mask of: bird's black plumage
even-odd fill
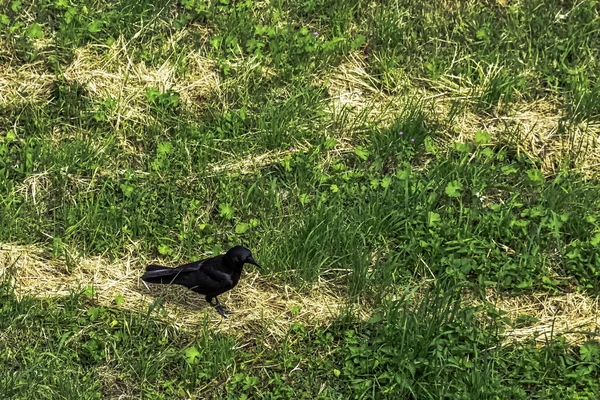
[[[233,288],[238,284],[244,264],[248,263],[261,267],[253,258],[251,252],[246,248],[239,245],[230,249],[226,254],[186,264],[173,268],[157,265],[150,265],[146,267],[146,271],[141,278],[144,282],[166,284],[178,284],[186,287],[197,293],[205,296],[206,301],[214,307],[225,318],[225,312],[218,300],[217,296]],[[214,297],[216,303],[211,303]]]

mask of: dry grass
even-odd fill
[[[478,131],[484,131],[491,135],[492,144],[501,144],[512,143],[531,158],[541,160],[542,171],[547,175],[555,175],[568,158],[571,162],[571,166],[589,175],[597,174],[596,168],[600,163],[600,150],[596,143],[600,133],[600,127],[593,124],[584,123],[577,125],[571,125],[566,122],[557,105],[547,101],[539,101],[534,103],[524,103],[515,105],[512,110],[504,115],[479,115],[467,110],[457,116],[452,130],[446,138],[448,142],[472,141]],[[448,105],[440,101],[440,109],[448,110]]]
[[[214,63],[198,51],[189,52],[180,60],[168,60],[157,68],[148,67],[142,62],[133,61],[127,40],[121,37],[110,46],[86,46],[75,49],[73,59],[64,69],[63,76],[67,82],[79,84],[87,89],[87,95],[92,101],[101,102],[107,99],[117,100],[118,106],[107,118],[117,129],[123,121],[148,123],[148,105],[145,97],[146,89],[153,87],[163,91],[171,89],[177,92],[184,107],[191,112],[196,112],[204,107],[206,100],[218,90],[219,82]],[[50,100],[57,76],[46,68],[44,60],[14,68],[7,68],[0,73],[0,104],[17,108],[26,104],[44,104]],[[185,31],[171,40],[185,40]],[[175,67],[176,62],[182,66],[183,73]]]
[[[600,334],[600,297],[591,297],[581,293],[566,293],[558,295],[536,294],[507,297],[502,296],[491,290],[487,294],[487,300],[506,313],[506,317],[514,322],[525,317],[528,322],[522,324],[518,327],[506,326],[505,337],[510,341],[521,341],[533,337],[540,345],[544,345],[549,338],[560,336],[572,344],[581,344],[592,337],[597,339]]]
[[[291,156],[296,152],[309,152],[314,150],[314,146],[309,143],[303,143],[287,150],[269,151],[256,155],[252,155],[248,157],[233,161],[211,163],[208,168],[215,175],[232,173],[241,174],[249,174],[256,173],[258,169],[262,168],[282,162],[286,156]],[[323,153],[322,167],[325,168],[327,164],[336,160],[344,153],[348,153],[353,151],[355,146],[348,140],[341,139],[337,140],[335,147]]]
[[[282,161],[284,157],[293,153],[293,151],[306,151],[309,147],[298,147],[294,149],[275,151],[268,151],[261,154],[251,156],[234,161],[224,162],[216,162],[209,165],[209,170],[213,172],[214,175],[225,174],[232,172],[243,174],[248,174],[255,173],[257,169]]]
[[[13,282],[17,295],[32,294],[38,296],[62,296],[91,284],[96,290],[96,301],[101,305],[115,307],[114,298],[119,294],[126,300],[120,307],[126,310],[143,313],[147,312],[149,305],[159,297],[163,298],[166,319],[179,328],[192,329],[206,316],[215,331],[230,331],[238,336],[254,332],[264,332],[267,344],[276,342],[284,336],[292,323],[303,323],[309,325],[327,325],[348,305],[342,287],[335,282],[321,281],[310,290],[301,291],[271,278],[265,277],[253,270],[245,272],[237,288],[221,296],[221,300],[233,313],[226,321],[207,305],[202,297],[184,288],[147,284],[139,280],[147,261],[136,258],[132,255],[117,262],[111,262],[101,257],[83,259],[70,269],[64,261],[55,258],[36,246],[22,246],[3,244],[0,248],[0,277],[10,266],[14,266]],[[558,295],[539,294],[505,297],[491,290],[487,294],[487,300],[503,311],[511,322],[528,315],[530,322],[519,328],[506,327],[507,343],[514,340],[520,341],[534,336],[541,346],[550,335],[564,337],[569,343],[580,344],[595,334],[600,336],[600,298],[593,298],[580,293],[569,293]],[[360,306],[360,318],[367,320],[373,311],[365,305]]]
[[[116,262],[111,262],[101,257],[82,259],[70,269],[65,262],[54,257],[36,246],[22,246],[3,244],[0,248],[0,277],[10,266],[14,266],[13,282],[17,295],[32,294],[38,296],[62,296],[91,284],[95,289],[97,302],[101,305],[115,307],[114,297],[121,294],[125,301],[120,308],[145,313],[152,302],[158,297],[163,297],[167,320],[180,327],[193,329],[206,315],[216,331],[231,331],[237,335],[253,332],[263,332],[267,342],[281,340],[292,323],[304,323],[310,325],[327,324],[336,317],[346,305],[344,294],[334,282],[320,282],[308,291],[300,291],[273,279],[264,277],[254,270],[245,271],[238,286],[220,297],[220,301],[233,313],[228,319],[224,320],[198,295],[182,287],[147,284],[140,280],[146,261],[135,257],[133,248],[130,256]],[[368,318],[369,310],[363,309],[363,318]]]
[[[448,146],[456,142],[472,141],[478,131],[484,131],[491,135],[492,144],[501,144],[512,143],[529,156],[542,161],[542,171],[547,175],[554,175],[568,158],[571,166],[589,175],[596,175],[600,161],[600,125],[593,123],[569,124],[559,104],[546,100],[528,103],[518,102],[503,108],[499,114],[474,113],[469,107],[465,107],[454,119],[452,125],[443,133],[441,147]],[[478,91],[468,85],[458,87],[449,80],[436,82],[427,82],[432,86],[432,91],[415,88],[401,82],[397,92],[393,94],[383,91],[381,82],[367,71],[367,63],[362,56],[357,53],[349,56],[332,74],[328,79],[330,112],[335,113],[346,109],[348,115],[344,132],[351,132],[353,124],[357,119],[388,121],[401,109],[408,98],[423,98],[434,100],[436,112],[443,116],[448,114],[453,101],[474,102]],[[342,134],[341,139],[348,138]]]
[[[333,118],[344,121],[343,128],[339,130],[345,134],[349,132],[355,133],[360,132],[364,121],[380,121],[385,124],[391,122],[396,114],[394,110],[400,110],[407,96],[396,96],[385,92],[379,79],[368,72],[368,64],[363,53],[353,52],[328,76],[318,78],[327,81],[329,99],[328,112],[332,114],[338,114]],[[424,94],[413,88],[414,94],[419,99]]]
[[[329,102],[327,110],[330,114],[338,114],[332,119],[338,119],[343,123],[329,132],[338,141],[334,148],[326,152],[324,161],[326,165],[331,159],[337,159],[343,153],[352,152],[355,146],[348,133],[356,134],[361,128],[361,121],[371,120],[375,118],[381,119],[390,105],[391,98],[378,89],[378,82],[366,70],[366,61],[357,53],[350,55],[329,77],[317,76],[315,84],[321,84],[327,79],[328,86]],[[233,171],[244,174],[254,173],[257,169],[281,162],[285,156],[290,155],[294,152],[309,152],[313,147],[309,142],[294,145],[294,149],[275,151],[270,151],[233,161],[214,163],[208,167],[215,174],[227,173]]]
[[[43,61],[39,61],[34,63],[25,64],[16,68],[4,68],[0,73],[0,104],[6,106],[17,107],[32,103],[43,104],[48,101],[52,88],[55,79],[55,75],[49,72],[45,66]]]
[[[148,67],[142,62],[135,62],[131,57],[125,39],[120,38],[108,48],[98,48],[89,46],[76,49],[74,53],[74,59],[64,72],[64,76],[68,81],[75,82],[85,86],[92,97],[101,100],[110,98],[118,100],[119,106],[113,115],[108,117],[118,126],[121,121],[131,121],[148,124],[148,106],[145,96],[147,88],[157,88],[162,91],[172,90],[178,93],[183,104],[191,111],[196,111],[203,106],[203,100],[216,90],[219,84],[218,76],[214,69],[214,63],[197,51],[188,53],[182,62],[187,72],[184,76],[180,75],[172,61],[167,61],[157,68]]]
[[[47,172],[43,172],[41,173],[31,174],[24,179],[22,184],[16,188],[16,192],[20,194],[28,203],[33,204],[39,215],[46,211],[46,203],[52,192],[51,187],[51,182]]]
[[[358,53],[353,53],[348,56],[344,62],[340,64],[328,79],[328,92],[330,101],[333,102],[333,107],[347,106],[357,112],[364,110],[367,106],[376,102],[386,102],[387,96],[379,89],[380,85],[376,79],[366,71],[367,63],[362,55]]]

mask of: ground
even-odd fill
[[[413,398],[417,399],[600,398],[600,256],[600,150],[600,44],[600,5],[594,1],[342,1],[66,0],[0,0],[0,117],[0,356],[0,392],[7,398],[238,398]],[[219,299],[234,313],[225,321],[196,294],[184,289],[146,284],[138,279],[149,262],[172,266],[221,253],[238,243],[250,248],[263,269],[246,268],[239,286]]]

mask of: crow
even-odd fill
[[[226,313],[217,296],[230,290],[236,286],[239,281],[243,265],[247,263],[262,268],[254,259],[251,253],[246,247],[236,246],[227,251],[226,254],[186,264],[173,268],[157,265],[148,265],[145,272],[141,278],[144,282],[166,284],[178,284],[186,287],[199,294],[204,295],[207,302],[222,316],[226,319]],[[215,303],[211,302],[214,297]]]

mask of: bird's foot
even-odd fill
[[[228,311],[220,304],[217,304],[213,306],[215,309],[223,318],[227,318],[227,315],[232,313]]]

